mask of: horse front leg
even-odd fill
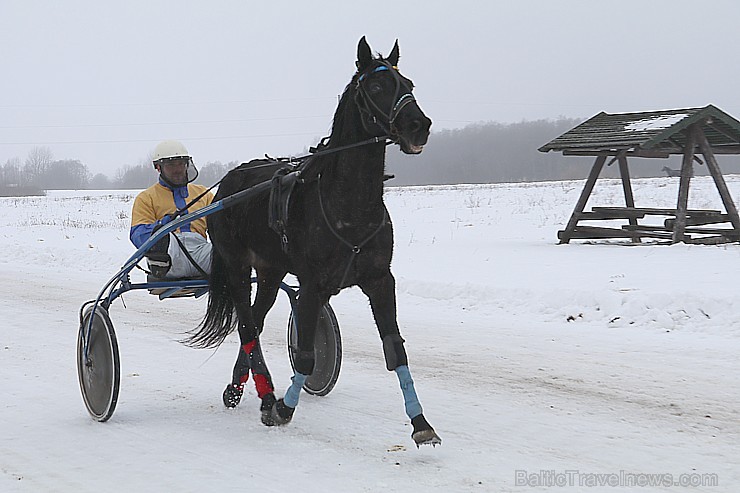
[[[301,282],[301,286],[296,313],[296,318],[298,342],[298,350],[293,360],[295,370],[289,387],[286,391],[285,396],[277,401],[274,407],[272,415],[274,422],[281,425],[289,423],[298,404],[301,390],[307,379],[313,372],[315,361],[314,343],[320,308],[328,301],[328,296],[320,296],[315,289],[311,289]]]
[[[441,439],[423,415],[423,410],[418,398],[408,365],[407,356],[404,345],[404,340],[401,336],[397,321],[395,285],[395,279],[389,270],[385,275],[379,278],[359,283],[360,287],[369,299],[373,315],[382,341],[384,354],[388,371],[394,371],[397,375],[404,399],[406,413],[411,421],[413,427],[412,438],[418,447],[426,444],[435,446],[441,443]]]

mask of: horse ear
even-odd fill
[[[364,35],[360,40],[358,45],[357,60],[356,64],[359,72],[361,72],[371,63],[372,59],[371,51]]]
[[[391,65],[395,67],[398,65],[399,57],[399,51],[398,40],[396,39],[394,46],[390,54],[387,59],[387,60]]]

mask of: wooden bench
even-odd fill
[[[612,207],[592,207],[592,211],[585,211],[578,214],[576,224],[572,231],[558,230],[558,238],[562,241],[568,241],[572,239],[597,239],[620,238],[629,239],[638,244],[641,238],[650,238],[672,240],[676,220],[677,210],[670,208]],[[685,226],[683,233],[684,241],[688,243],[705,243],[714,244],[740,240],[740,231],[732,228],[729,215],[719,210],[709,209],[687,209]],[[580,223],[584,221],[610,221],[612,220],[628,220],[629,224],[618,227],[587,225]],[[639,224],[637,220],[653,216],[665,216],[663,224]],[[704,228],[700,226],[708,225],[718,225],[724,223],[730,223],[730,228]]]
[[[593,207],[590,216],[594,219],[601,219],[622,218],[626,219],[631,218],[643,218],[648,215],[672,216],[676,217],[677,209],[661,208],[616,207]],[[721,211],[709,209],[687,209],[687,217],[716,217],[724,215]],[[585,215],[590,213],[581,213]]]

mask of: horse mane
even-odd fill
[[[336,141],[339,130],[343,128],[346,120],[347,108],[350,104],[353,97],[354,98],[356,82],[359,75],[357,72],[349,83],[348,83],[340,97],[338,105],[333,118],[331,132],[326,146],[331,147]]]
[[[353,99],[356,97],[356,90],[358,78],[361,76],[359,70],[354,73],[352,78],[343,91],[340,97],[333,119],[331,132],[326,147],[332,147],[332,138],[338,136],[338,131],[344,127],[348,106],[354,103]],[[374,60],[381,63],[384,59],[380,56]]]

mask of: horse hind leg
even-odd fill
[[[251,354],[255,351],[260,351],[257,337],[259,332],[255,329],[250,306],[245,307],[243,301],[235,304],[239,326],[238,330],[240,338],[240,345],[236,361],[233,369],[231,382],[226,387],[223,393],[223,403],[228,408],[234,408],[239,404],[243,395],[244,384],[248,381],[251,367]],[[248,291],[245,293],[241,293],[241,298],[245,297],[249,299],[251,293]]]
[[[251,282],[250,278],[251,268],[244,267],[238,272],[230,273],[229,278],[230,290],[238,320],[238,330],[241,344],[232,375],[232,381],[223,392],[223,402],[228,407],[234,407],[239,404],[243,393],[243,387],[249,377],[249,373],[252,373],[258,395],[262,402],[260,407],[263,422],[270,425],[269,418],[275,399],[271,376],[265,362],[259,342],[259,338],[266,310],[253,311],[250,303],[251,295]],[[265,296],[258,287],[258,297]],[[263,302],[264,306],[272,304]],[[272,295],[272,303],[276,296]]]
[[[252,373],[256,391],[261,402],[260,406],[261,422],[267,426],[273,426],[275,424],[272,418],[272,410],[276,400],[271,376],[264,359],[259,340],[259,338],[255,338],[252,342],[242,346],[242,351],[248,355],[248,359],[249,369]]]
[[[283,269],[261,266],[257,271],[257,293],[251,310],[260,334],[264,328],[264,321],[267,314],[274,304],[278,294],[280,283],[287,272]],[[274,420],[272,412],[276,401],[274,394],[274,387],[271,376],[264,360],[258,340],[255,349],[250,356],[250,364],[257,392],[262,402],[260,407],[262,423],[269,427],[278,424]]]
[[[243,351],[243,347],[240,345],[236,362],[233,370],[231,383],[227,385],[223,393],[223,403],[228,408],[233,408],[240,404],[243,393],[243,388],[249,377],[249,356]]]
[[[237,359],[232,374],[232,381],[226,387],[223,393],[223,402],[226,407],[233,408],[239,405],[243,394],[244,386],[248,380],[251,370],[258,397],[262,400],[261,408],[264,423],[266,410],[270,410],[275,401],[274,392],[271,376],[264,360],[259,339],[255,339],[252,344],[241,344],[239,349]]]
[[[242,342],[232,376],[232,383],[228,385],[224,393],[224,404],[228,407],[234,407],[239,401],[243,392],[243,387],[248,379],[251,372],[257,393],[261,401],[260,410],[263,424],[270,426],[275,424],[271,416],[272,410],[275,403],[274,388],[271,375],[264,359],[258,336],[263,330],[265,317],[275,302],[281,281],[285,275],[285,271],[278,269],[263,268],[258,270],[257,279],[257,292],[254,303],[248,310],[243,306],[237,308],[237,313],[240,318],[240,337]],[[251,341],[246,340],[252,336],[247,327],[255,327],[255,338]],[[252,320],[242,328],[241,320]]]

